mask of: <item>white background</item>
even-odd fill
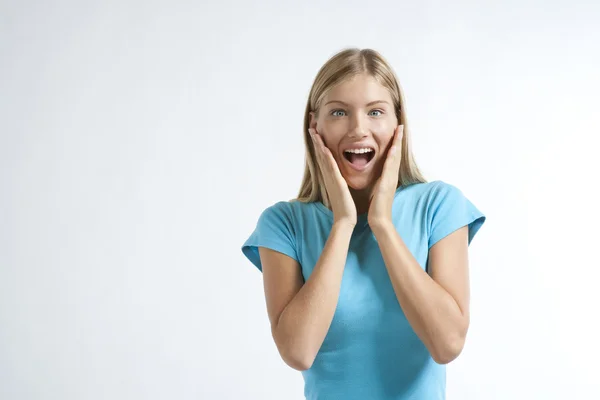
[[[302,399],[303,376],[283,363],[270,336],[261,275],[239,250],[265,207],[297,195],[303,170],[302,118],[308,92],[317,71],[329,57],[346,47],[371,47],[381,52],[393,66],[404,89],[417,162],[429,180],[441,179],[459,187],[488,218],[471,245],[472,323],[462,355],[448,366],[448,399],[589,399],[599,395],[599,235],[598,156],[600,69],[600,6],[591,1],[506,1],[502,3],[422,1],[261,2],[77,1],[1,1],[0,6],[0,399]]]

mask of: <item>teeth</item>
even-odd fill
[[[368,152],[372,152],[373,150],[369,148],[364,148],[360,149],[353,149],[345,150],[345,152],[359,154],[367,153]]]

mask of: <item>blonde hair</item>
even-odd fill
[[[321,68],[316,76],[310,91],[304,117],[304,138],[306,155],[304,175],[299,193],[295,200],[305,202],[321,201],[326,207],[330,206],[321,170],[318,166],[311,139],[308,132],[310,121],[310,113],[314,111],[317,115],[323,99],[333,87],[357,75],[365,73],[375,78],[377,82],[389,90],[394,106],[394,110],[399,124],[403,124],[402,154],[397,187],[426,182],[417,165],[411,150],[410,131],[406,115],[403,92],[396,76],[391,67],[377,51],[370,49],[349,48],[339,52],[330,58]]]

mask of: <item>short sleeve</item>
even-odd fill
[[[428,247],[430,248],[440,240],[463,226],[468,225],[469,232],[468,237],[468,244],[470,244],[475,235],[486,220],[485,216],[457,187],[439,180],[439,183],[433,188],[428,207],[428,218],[429,232]]]
[[[286,255],[298,261],[298,257],[296,247],[295,233],[292,214],[286,207],[286,202],[280,202],[263,211],[259,218],[255,229],[242,246],[242,252],[262,273],[262,266],[259,254],[258,247],[266,247]]]

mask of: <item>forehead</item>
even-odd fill
[[[376,100],[384,100],[392,104],[391,96],[387,88],[382,85],[372,76],[361,74],[344,81],[334,87],[327,93],[323,99],[323,105],[331,101],[338,100],[355,106],[363,105]]]

